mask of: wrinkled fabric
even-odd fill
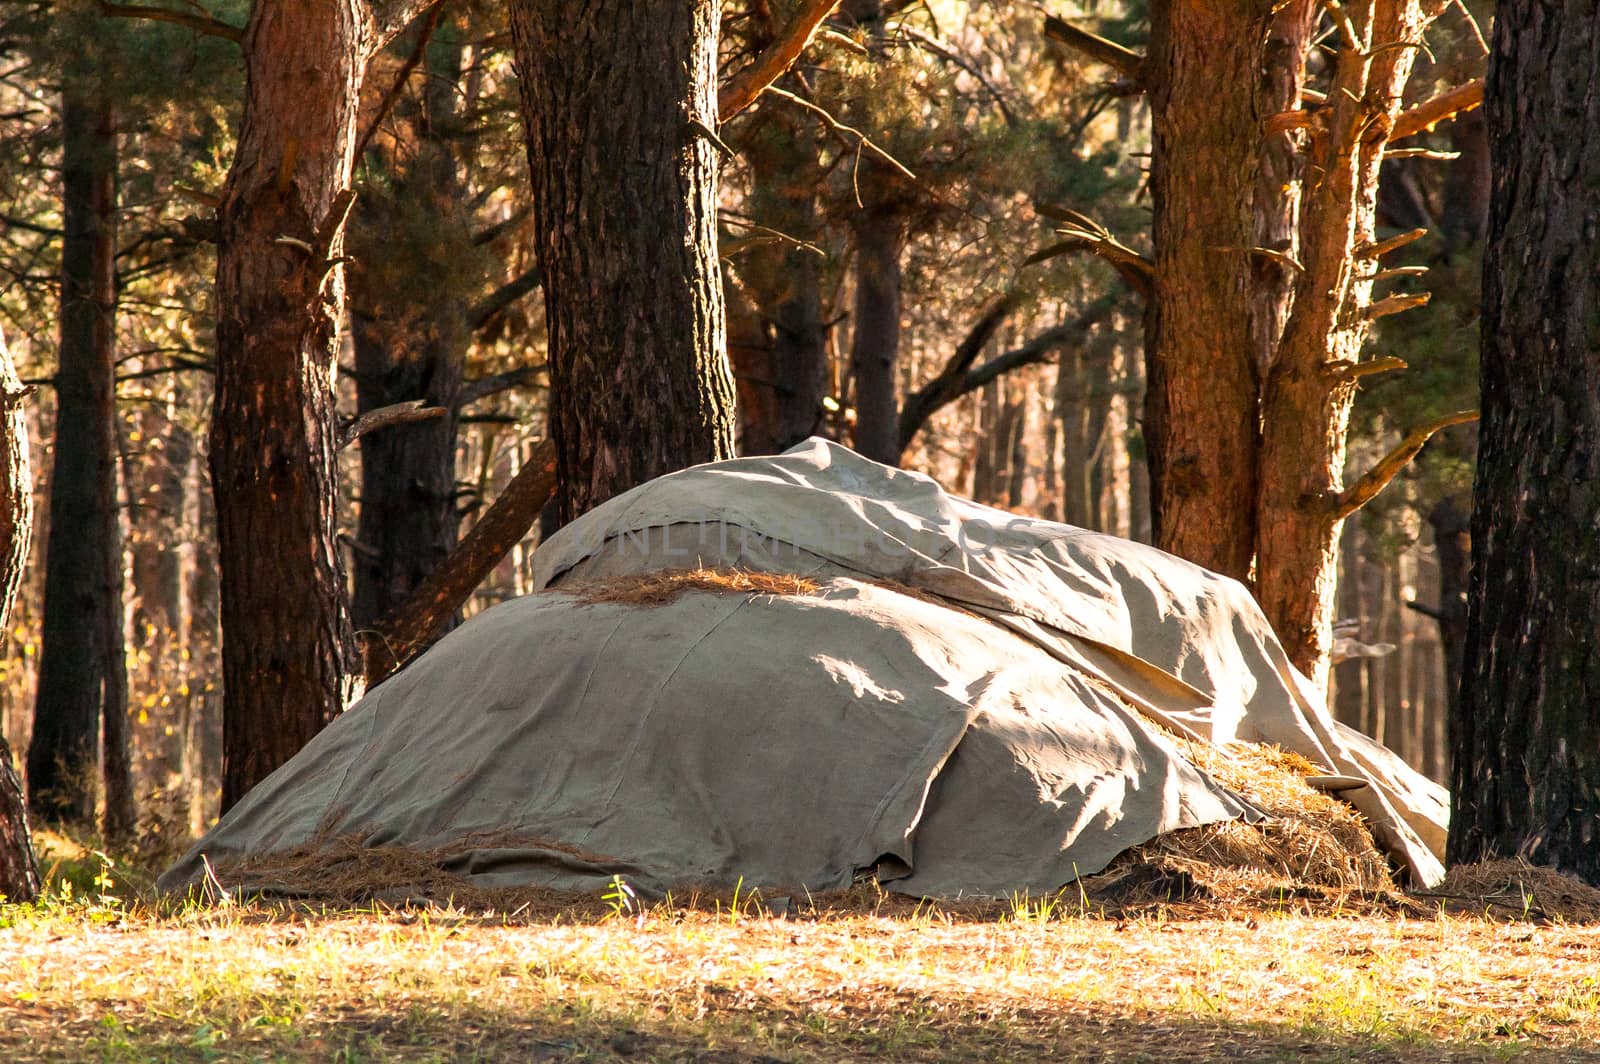
[[[446,866],[481,885],[594,889],[618,873],[645,890],[744,884],[810,890],[845,886],[865,873],[911,895],[948,896],[1054,889],[1161,833],[1253,814],[1246,804],[1191,765],[1149,721],[1225,748],[1236,741],[1273,742],[1369,786],[1343,794],[1369,816],[1381,844],[1424,885],[1440,879],[1447,795],[1382,746],[1333,721],[1241,585],[1144,545],[994,510],[946,493],[927,477],[874,464],[837,445],[813,439],[783,455],[710,464],[661,478],[611,500],[560,531],[534,553],[536,594],[492,608],[458,629],[339,718],[243,800],[160,881],[178,890],[202,876],[202,854],[216,866],[356,834],[367,844],[449,852]],[[584,601],[583,586],[633,574],[700,566],[796,573],[818,579],[816,595],[782,596],[694,590],[660,606]]]

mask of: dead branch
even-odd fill
[[[542,286],[542,272],[535,266],[501,285],[492,293],[471,308],[468,314],[467,324],[474,334],[479,334],[515,303]]]
[[[346,419],[340,426],[337,448],[343,450],[368,433],[395,425],[428,420],[445,415],[448,411],[441,407],[426,407],[423,400],[414,400],[394,404],[368,411],[354,418]]]
[[[752,103],[790,68],[811,41],[821,23],[837,5],[838,0],[804,0],[794,18],[761,53],[722,88],[718,95],[719,121],[726,121]]]
[[[1342,382],[1359,380],[1363,378],[1406,369],[1409,364],[1396,356],[1385,356],[1363,362],[1352,362],[1344,360],[1333,360],[1323,363],[1324,370],[1335,379]]]
[[[1372,321],[1390,315],[1396,314],[1428,304],[1431,298],[1431,292],[1393,294],[1367,305],[1362,315],[1365,321]]]
[[[1111,68],[1129,80],[1143,87],[1145,79],[1145,58],[1134,51],[1055,16],[1046,15],[1044,33],[1046,37],[1067,45],[1096,61]]]
[[[430,575],[420,582],[403,603],[370,630],[361,633],[365,674],[369,690],[422,650],[458,610],[487,575],[527,533],[556,488],[556,451],[553,441],[546,439],[537,446],[530,458],[473,527]]]
[[[521,225],[532,212],[528,207],[520,207],[505,219],[492,225],[472,235],[471,242],[473,246],[483,246],[493,242]]]
[[[1385,149],[1384,160],[1418,158],[1433,161],[1453,161],[1460,158],[1461,153],[1457,151],[1446,151],[1420,148]]]
[[[1020,303],[1020,293],[1014,290],[996,299],[985,309],[936,376],[924,386],[908,397],[900,412],[898,431],[901,450],[905,448],[934,411],[954,400],[960,394],[960,388],[967,372],[994,334]]]
[[[1483,101],[1485,81],[1480,77],[1405,110],[1397,116],[1389,134],[1389,141],[1397,140],[1432,129],[1439,123],[1454,117],[1458,114],[1478,107]]]
[[[1434,435],[1445,428],[1478,420],[1479,411],[1462,411],[1437,418],[1409,432],[1401,442],[1356,482],[1334,496],[1331,509],[1333,520],[1342,520],[1375,498],[1423,448]]]
[[[1453,5],[1465,20],[1481,52],[1482,56],[1487,57],[1491,54],[1491,50],[1482,30],[1474,16],[1466,5],[1465,0],[1453,0]]]
[[[358,162],[364,157],[366,149],[371,139],[389,115],[412,74],[424,58],[428,46],[443,15],[445,3],[441,0],[429,10],[415,46],[402,64],[390,88],[385,92],[371,121],[358,139],[353,157]]]
[[[909,179],[915,181],[916,177],[912,171],[875,143],[860,130],[841,122],[825,109],[816,104],[797,95],[773,86],[768,86],[765,92],[785,99],[818,116],[833,132],[855,137],[859,147],[871,153]]]
[[[101,0],[98,8],[105,16],[165,22],[185,27],[203,35],[217,37],[242,45],[244,33],[243,29],[204,14],[176,11],[164,8],[144,5],[112,3]]]
[[[1420,265],[1389,268],[1380,270],[1373,274],[1371,278],[1374,284],[1386,280],[1402,277],[1418,277],[1425,276],[1429,271],[1429,267]]]
[[[457,398],[456,405],[458,409],[506,391],[532,383],[536,376],[547,369],[547,364],[542,362],[536,364],[476,379],[464,383]]]
[[[1378,259],[1425,236],[1428,232],[1427,228],[1416,228],[1389,238],[1360,246],[1355,251],[1354,257],[1358,259]]]
[[[1056,349],[1070,342],[1080,341],[1091,329],[1105,319],[1118,303],[1118,293],[1112,293],[1101,297],[1087,307],[1073,320],[1049,328],[1019,347],[1008,351],[964,372],[955,386],[946,383],[935,393],[934,385],[944,378],[945,374],[908,397],[900,420],[900,440],[902,449],[907,447],[926,423],[938,410],[1009,372],[1024,366],[1046,362]]]
[[[1281,112],[1268,117],[1263,125],[1268,134],[1280,134],[1310,128],[1313,124],[1312,120],[1313,112],[1305,109],[1295,109]]]

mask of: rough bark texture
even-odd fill
[[[1368,333],[1375,260],[1358,252],[1373,239],[1379,168],[1423,32],[1432,18],[1420,0],[1375,0],[1346,8],[1361,46],[1340,49],[1326,105],[1318,111],[1310,138],[1307,173],[1316,175],[1304,192],[1299,249],[1301,263],[1292,308],[1262,393],[1256,595],[1294,664],[1326,690],[1337,577],[1337,546],[1344,519],[1337,512],[1355,384],[1349,373],[1359,361]]]
[[[281,0],[254,5],[245,38],[248,86],[239,143],[218,214],[218,359],[210,455],[219,534],[224,691],[224,810],[298,750],[358,693],[358,678],[351,667],[353,638],[336,535],[337,444],[332,380],[343,291],[342,269],[329,263],[342,251],[341,196],[349,184],[360,85],[373,34],[364,6],[354,0]]]
[[[0,631],[7,628],[10,611],[26,564],[33,521],[33,501],[26,421],[20,404],[26,394],[15,372],[3,335],[0,335]],[[11,750],[0,735],[0,894],[15,902],[30,902],[38,893],[41,882],[29,831],[26,806],[20,783],[14,771]]]
[[[1239,90],[1260,81],[1262,48],[1271,19],[1272,0],[1235,3],[1157,0],[1151,4],[1151,38],[1147,63],[1153,134],[1151,185],[1154,210],[1155,294],[1146,311],[1147,390],[1144,428],[1153,494],[1156,545],[1239,580],[1248,580],[1255,544],[1258,369],[1248,306],[1256,225],[1252,207],[1262,132],[1253,92]]]
[[[1556,6],[1525,0],[1503,0],[1498,9],[1486,99],[1494,181],[1485,262],[1481,360],[1482,420],[1472,528],[1473,567],[1460,704],[1452,729],[1454,800],[1448,854],[1453,863],[1515,854],[1600,882],[1600,648],[1592,633],[1600,602],[1600,492],[1593,465],[1600,448],[1600,296],[1600,146],[1593,134],[1600,126],[1600,17],[1592,4]]]
[[[28,763],[29,802],[41,818],[94,823],[102,722],[106,723],[108,823],[118,831],[131,821],[131,786],[127,778],[126,686],[122,648],[122,561],[117,509],[117,448],[114,404],[116,144],[109,99],[70,83],[63,97],[63,242],[56,431],[50,486],[50,505],[40,675]]]
[[[515,1],[510,8],[532,182],[535,225],[545,289],[551,384],[551,432],[557,448],[562,518],[568,520],[638,483],[692,464],[730,457],[733,451],[733,388],[725,348],[724,308],[717,257],[717,149],[708,133],[716,128],[716,56],[718,5],[710,0],[675,0],[662,4]]]
[[[459,529],[456,468],[457,414],[469,337],[467,295],[448,275],[452,263],[466,261],[473,253],[459,170],[449,139],[454,130],[461,47],[449,27],[434,36],[424,67],[428,80],[420,113],[403,119],[410,131],[407,160],[386,160],[397,172],[388,194],[364,199],[352,221],[350,297],[358,414],[414,400],[447,413],[418,423],[396,425],[362,436],[359,519],[352,553],[352,622],[366,630],[399,606],[455,546]]]

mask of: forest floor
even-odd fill
[[[158,913],[99,867],[58,865],[45,903],[0,910],[0,1061],[282,1060],[923,1061],[1600,1060],[1600,924],[1486,915],[1314,911],[1300,901],[1220,911],[1168,906],[1120,919],[1083,905],[1072,893],[960,913],[859,891],[821,904],[740,897],[638,908],[618,897],[551,899],[502,913],[451,907],[326,909],[264,904],[192,905]]]

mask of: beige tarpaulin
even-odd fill
[[[448,851],[452,868],[481,884],[592,888],[617,872],[648,888],[745,883],[816,889],[840,886],[869,870],[904,892],[937,895],[1053,889],[1159,833],[1242,815],[1245,804],[1191,766],[1144,718],[1225,746],[1236,739],[1278,743],[1337,773],[1371,782],[1347,796],[1371,818],[1380,841],[1424,884],[1439,880],[1447,795],[1381,746],[1334,722],[1287,660],[1254,601],[1240,585],[1145,546],[987,508],[944,493],[930,478],[877,465],[816,439],[778,457],[743,459],[688,469],[621,495],[565,528],[535,553],[537,594],[487,610],[368,696],[250,794],[161,881],[177,889],[199,877],[202,852],[217,864],[359,833],[369,845]],[[590,601],[562,590],[639,572],[715,565],[817,576],[819,593],[794,597],[693,591],[657,607]]]

